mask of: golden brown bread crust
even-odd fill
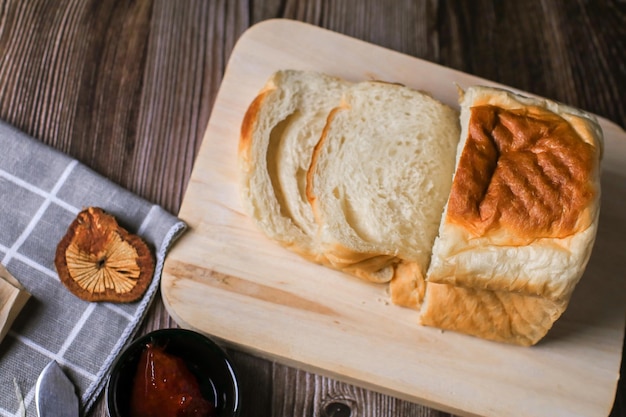
[[[319,211],[315,208],[317,208],[316,200],[317,198],[313,190],[315,181],[315,173],[317,169],[317,162],[320,156],[320,150],[324,145],[328,136],[328,131],[334,118],[337,113],[346,109],[345,103],[340,103],[338,106],[330,111],[327,117],[327,121],[323,129],[319,140],[312,150],[311,161],[306,174],[306,196],[308,201],[312,208],[317,221],[321,222]]]
[[[448,330],[458,331],[490,340],[528,346],[536,344],[548,331],[563,312],[567,305],[567,301],[554,301],[540,297],[523,295],[506,291],[490,291],[470,289],[442,284],[428,283],[428,295],[425,301],[420,314],[420,320],[422,324]]]
[[[599,209],[600,183],[599,166],[602,149],[602,132],[593,117],[579,110],[551,101],[524,97],[502,90],[483,87],[472,87],[463,95],[461,119],[463,130],[452,190],[434,248],[427,281],[490,291],[509,291],[561,300],[569,298],[588,261],[596,234]]]
[[[389,292],[392,303],[398,305],[418,310],[420,310],[426,291],[426,280],[419,265],[415,262],[403,261],[396,266],[393,278],[389,285]]]
[[[240,138],[238,146],[238,156],[246,162],[243,163],[248,163],[248,155],[250,151],[253,134],[253,129],[265,99],[274,89],[275,87],[272,83],[268,83],[259,93],[248,107],[242,121],[240,132]]]
[[[420,316],[421,324],[457,331],[491,340],[523,345],[534,345],[545,335],[566,308],[572,293],[583,273],[592,249],[597,229],[600,191],[600,162],[602,150],[602,132],[593,117],[579,110],[552,101],[522,97],[503,90],[484,87],[470,87],[461,99],[463,129],[453,185],[427,275],[427,288]]]
[[[536,106],[510,110],[491,105],[472,106],[469,124],[469,135],[458,164],[448,204],[447,221],[459,225],[479,237],[501,228],[506,229],[510,239],[522,244],[541,238],[563,238],[589,226],[590,216],[580,217],[594,196],[592,176],[596,156],[594,147],[584,141],[569,123],[559,115]]]

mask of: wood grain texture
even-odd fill
[[[196,0],[167,1],[75,0],[1,0],[0,5],[0,118],[65,152],[132,191],[176,213],[179,208],[228,58],[236,39],[250,25],[269,18],[286,17],[308,22],[392,49],[578,106],[610,119],[626,128],[626,57],[626,3],[622,0],[529,0],[506,2],[495,0],[458,1],[370,0]],[[322,416],[321,400],[348,392],[354,400],[352,416],[442,416],[446,414],[353,387],[234,351],[237,364],[251,377],[243,385],[248,416]],[[150,311],[141,332],[175,325],[158,300]],[[622,382],[612,416],[626,416],[624,387]],[[91,415],[106,415],[101,401]]]

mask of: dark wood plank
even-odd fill
[[[130,2],[116,0],[0,1],[0,118],[71,155],[125,187],[175,213],[180,205],[230,53],[242,32],[252,24],[269,18],[284,17],[308,22],[382,46],[578,106],[626,126],[626,56],[626,1],[532,0],[505,2],[494,0],[459,1],[367,0],[207,0],[149,0]],[[233,350],[229,351],[242,375],[243,416],[344,416],[348,410],[352,416],[447,416],[447,414]],[[175,325],[158,299],[151,309],[139,333]],[[626,416],[624,388],[621,384],[612,417]],[[104,404],[101,400],[90,415],[105,416]]]
[[[616,55],[625,48],[626,36],[624,28],[625,6],[616,2],[531,1],[511,2],[481,2],[460,3],[461,7],[449,8],[442,13],[439,30],[443,35],[441,64],[586,109],[610,119],[624,127],[626,118],[626,110],[622,93],[626,84],[626,73],[614,66],[624,58]]]

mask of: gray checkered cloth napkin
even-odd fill
[[[36,416],[34,395],[36,379],[43,368],[52,360],[56,360],[76,386],[83,411],[89,410],[102,390],[114,359],[135,332],[157,290],[165,256],[171,244],[187,228],[184,223],[161,208],[144,200],[97,174],[75,160],[7,125],[0,121],[0,261],[26,288],[32,295],[0,346],[0,416],[24,416],[24,405],[27,416]],[[98,206],[116,217],[121,225],[131,232],[139,235],[156,250],[156,266],[153,281],[143,298],[136,302],[124,304],[84,302],[69,292],[59,280],[54,264],[56,246],[79,211],[88,206]]]

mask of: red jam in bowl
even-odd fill
[[[189,417],[212,417],[216,415],[215,405],[203,398],[197,380],[181,358],[167,353],[164,348],[148,343],[141,355],[133,383],[130,412],[130,417],[160,417],[164,416]]]

